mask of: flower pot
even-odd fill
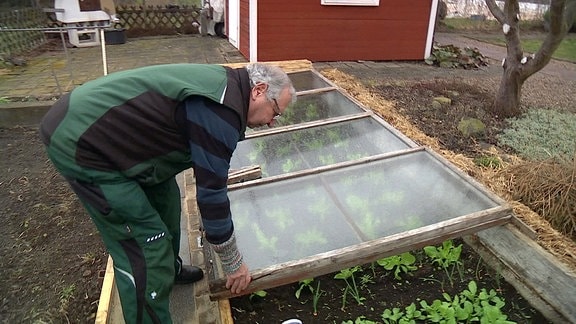
[[[104,36],[106,44],[112,45],[117,44],[123,44],[126,42],[125,29],[110,29],[104,31]]]

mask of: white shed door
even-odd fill
[[[228,3],[228,23],[227,21],[228,27],[228,37],[229,41],[235,48],[239,48],[239,0],[230,0]]]

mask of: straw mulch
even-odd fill
[[[561,190],[562,186],[551,183],[535,183],[537,177],[529,176],[541,171],[547,174],[560,173],[560,170],[549,170],[553,166],[543,163],[538,169],[513,156],[508,162],[502,161],[502,168],[498,169],[481,167],[477,166],[472,159],[460,154],[456,154],[443,148],[436,139],[426,135],[416,127],[405,117],[398,112],[394,103],[383,98],[365,88],[360,81],[351,76],[334,69],[321,71],[320,72],[367,108],[373,111],[402,133],[420,145],[429,147],[441,155],[461,170],[474,178],[480,183],[509,203],[517,218],[529,226],[536,234],[536,242],[552,254],[572,271],[576,271],[576,243],[552,227],[550,223],[529,207],[520,202],[526,199],[535,199],[529,195],[543,195],[534,189],[550,190],[556,194],[550,195],[550,199],[540,199],[540,207],[536,206],[535,210],[550,210],[552,205],[556,205],[556,200],[570,199],[568,195]],[[570,193],[574,203],[574,168],[572,168]],[[574,216],[572,211],[571,220],[560,220],[574,230]],[[523,192],[522,197],[512,196],[512,192]],[[573,204],[571,206],[554,207],[560,209],[574,208]],[[523,190],[511,190],[515,186],[521,186]],[[570,181],[568,176],[565,181]],[[530,168],[530,172],[525,171]],[[519,173],[524,175],[519,177]]]
[[[536,162],[526,162],[519,164],[510,166],[504,173],[514,187],[512,198],[520,202],[524,202],[548,221],[554,227],[576,242],[576,158],[572,161],[558,160],[551,159],[546,161]]]

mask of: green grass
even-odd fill
[[[506,46],[504,37],[502,33],[500,24],[495,20],[476,21],[464,18],[451,18],[444,20],[442,26],[439,30],[471,32],[483,31],[488,33],[472,33],[471,37],[477,40],[501,46]],[[542,21],[524,21],[520,23],[520,37],[521,45],[525,52],[530,53],[535,53],[541,45],[546,35],[543,29]],[[563,40],[553,55],[553,58],[572,62],[576,62],[576,34],[570,32]]]
[[[449,18],[442,20],[439,31],[497,31],[499,28],[499,23],[494,20],[486,20],[482,21],[478,20],[473,20],[465,18]]]
[[[562,42],[553,55],[554,58],[567,60],[572,62],[576,62],[576,35],[567,35]],[[521,43],[524,50],[531,53],[534,53],[538,50],[542,43],[542,40],[530,39],[522,40],[521,39]]]
[[[447,18],[442,21],[439,27],[439,30],[448,31],[484,31],[501,32],[501,25],[497,21],[493,19],[488,20],[474,20],[467,18]],[[521,30],[530,31],[543,31],[543,22],[536,20],[529,20],[525,21],[521,21],[520,26]]]
[[[559,46],[553,54],[553,58],[572,62],[576,62],[576,35],[572,34],[568,34],[563,40]],[[532,35],[523,39],[521,38],[521,45],[525,52],[530,53],[535,53],[540,47],[542,43],[545,36],[543,33],[536,38]],[[491,38],[488,34],[484,36],[486,37],[478,38],[478,40],[487,42],[493,44],[502,46],[506,45],[503,37],[495,35],[494,34]]]

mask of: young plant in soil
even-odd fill
[[[406,252],[399,255],[392,256],[375,261],[385,269],[389,271],[394,271],[394,275],[395,279],[400,280],[402,279],[400,275],[402,273],[408,273],[414,271],[418,269],[418,267],[414,265],[416,261],[416,257],[410,252]]]
[[[432,259],[432,263],[440,266],[446,273],[447,277],[452,287],[454,284],[453,277],[454,269],[462,265],[462,262],[460,261],[460,257],[462,250],[462,244],[455,247],[452,240],[447,240],[442,243],[442,246],[438,247],[432,246],[427,246],[423,248],[427,256]],[[449,274],[448,269],[452,265],[452,270]]]
[[[312,278],[310,279],[306,279],[299,281],[299,287],[295,294],[296,299],[300,299],[301,292],[305,289],[309,291],[313,296],[313,313],[315,317],[318,313],[317,308],[318,310],[318,303],[320,299],[320,298],[325,292],[320,289],[320,281],[318,280],[316,288],[313,287],[314,279]]]
[[[342,270],[333,277],[336,279],[343,279],[346,283],[346,287],[344,290],[342,297],[342,310],[344,310],[346,305],[347,294],[351,295],[359,305],[363,305],[363,301],[367,298],[361,296],[359,287],[356,283],[355,277],[355,273],[361,271],[361,267],[359,266],[348,268]]]
[[[235,323],[280,323],[289,318],[298,318],[305,324],[378,323],[432,323],[436,320],[444,323],[457,322],[482,323],[511,323],[528,324],[549,322],[506,282],[498,278],[498,272],[486,266],[481,259],[469,246],[462,244],[459,239],[435,247],[440,251],[452,251],[439,258],[429,257],[422,248],[409,252],[417,258],[408,272],[400,271],[396,273],[396,267],[387,270],[376,262],[357,267],[340,276],[348,280],[334,278],[342,272],[337,272],[320,276],[303,283],[296,283],[266,290],[268,294],[264,299],[249,300],[248,296],[234,298],[230,300]],[[437,260],[458,260],[461,274],[452,278],[454,285],[444,285],[451,273],[444,270]],[[352,294],[355,286],[359,302],[344,303]],[[410,257],[404,256],[409,261],[398,261],[397,266],[410,263]],[[444,263],[449,270],[455,265],[453,261]],[[457,320],[467,312],[471,317],[465,320]],[[461,253],[457,259],[454,252],[461,247]],[[295,291],[299,291],[297,299]],[[402,280],[396,279],[397,274]]]

